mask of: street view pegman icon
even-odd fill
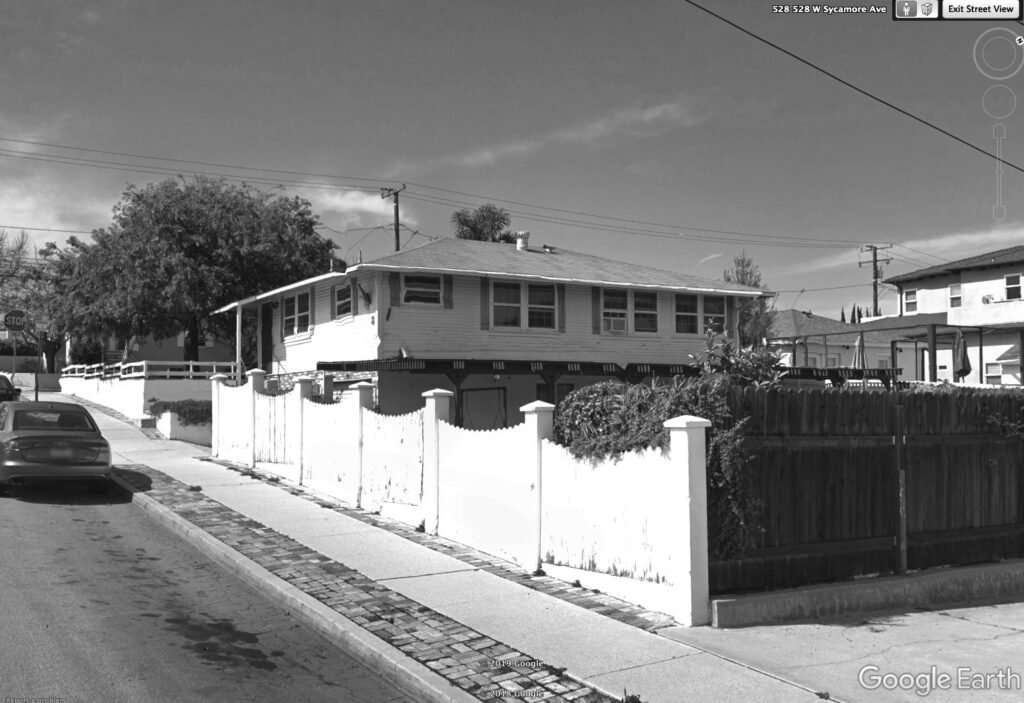
[[[918,5],[916,0],[899,0],[896,4],[896,13],[897,17],[917,17]]]

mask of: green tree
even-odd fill
[[[841,308],[841,315],[840,322],[845,323],[846,323],[845,308]]]
[[[462,209],[453,213],[451,220],[456,238],[483,241],[514,243],[516,239],[510,229],[511,217],[507,211],[492,204],[488,203],[474,210]]]
[[[247,185],[232,185],[223,180],[198,177],[192,180],[170,179],[143,187],[130,185],[114,208],[111,227],[94,231],[91,244],[72,239],[63,251],[52,244],[49,255],[60,261],[63,291],[70,296],[61,313],[75,318],[74,331],[114,333],[127,340],[134,336],[152,336],[160,340],[185,331],[184,360],[197,360],[201,334],[208,330],[221,339],[232,339],[234,321],[208,313],[220,305],[329,271],[333,244],[317,234],[318,219],[305,199],[271,195]]]
[[[772,320],[768,310],[767,300],[764,296],[759,298],[742,300],[738,307],[738,320],[740,345],[746,347],[759,347],[771,333]],[[722,272],[725,281],[765,289],[759,268],[750,256],[743,251],[740,256],[734,257],[733,269]]]

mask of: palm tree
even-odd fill
[[[451,220],[455,233],[456,238],[483,241],[511,243],[515,243],[515,238],[509,228],[511,219],[509,213],[493,204],[489,203],[481,206],[475,210],[462,209],[453,213]]]

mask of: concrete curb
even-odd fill
[[[419,700],[435,703],[478,703],[479,699],[458,688],[438,674],[378,638],[330,608],[260,566],[144,493],[135,491],[130,485],[115,475],[113,479],[118,489],[128,494],[133,504],[144,510],[150,519],[181,537],[195,548],[279,606],[287,609],[347,653],[403,691]]]

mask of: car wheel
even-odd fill
[[[97,481],[89,483],[89,493],[93,495],[105,495],[108,493],[110,486],[110,480],[104,480],[102,481]]]

